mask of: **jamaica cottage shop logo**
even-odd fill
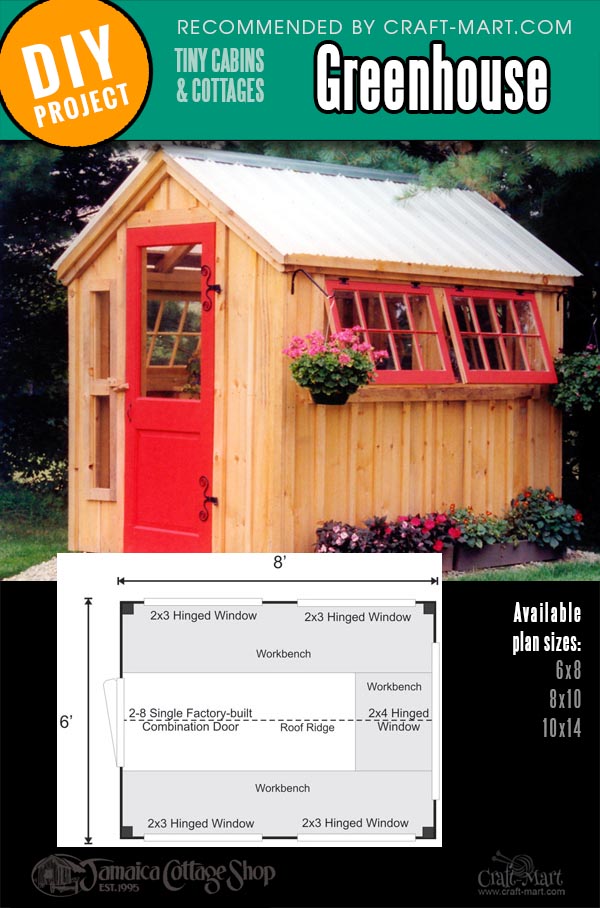
[[[511,859],[498,852],[491,858],[491,864],[497,866],[490,866],[479,872],[477,879],[480,894],[493,895],[522,895],[558,896],[565,894],[563,875],[561,870],[541,870],[536,867],[531,857],[527,855],[520,854]]]
[[[45,858],[36,864],[32,872],[32,884],[42,893],[54,897],[71,896],[91,891],[95,889],[111,893],[140,891],[144,885],[158,884],[172,892],[179,891],[189,884],[200,885],[205,894],[212,895],[224,890],[240,892],[248,882],[262,888],[267,887],[276,875],[275,868],[269,865],[250,865],[246,861],[234,860],[222,865],[212,865],[191,861],[170,860],[163,865],[144,864],[138,861],[133,864],[115,864],[112,860],[100,858],[82,859],[66,854],[56,854]]]

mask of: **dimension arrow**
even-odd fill
[[[87,834],[84,839],[86,845],[92,844],[92,839],[90,833],[90,613],[92,602],[92,597],[85,597],[84,601],[87,612],[87,797],[86,801],[87,807]]]
[[[219,580],[219,578],[205,578],[199,579],[189,578],[166,578],[156,579],[150,578],[134,579],[121,577],[117,577],[117,585],[123,585],[130,583],[206,583],[212,580]],[[227,583],[240,583],[259,582],[262,583],[300,583],[305,582],[306,578],[300,579],[291,579],[287,577],[283,578],[262,578],[258,581],[257,578],[244,579],[234,578],[227,578]],[[414,583],[425,583],[431,585],[439,585],[439,577],[409,579],[399,578],[392,581],[370,581],[373,582]],[[319,583],[339,583],[344,582],[349,578],[337,579],[323,579],[319,578]]]

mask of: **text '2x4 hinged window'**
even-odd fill
[[[386,350],[388,357],[376,364],[377,384],[413,384],[452,383],[458,380],[467,383],[551,383],[557,380],[534,295],[491,290],[445,290],[444,323],[437,307],[433,288],[378,283],[329,281],[327,287],[335,331],[355,327],[359,328],[365,340],[377,350]]]

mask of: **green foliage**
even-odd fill
[[[110,144],[80,149],[54,149],[32,142],[0,143],[0,167],[3,177],[0,186],[0,269],[2,273],[0,292],[0,479],[10,479],[15,473],[44,482],[50,471],[55,473],[51,481],[65,482],[57,476],[57,466],[66,461],[67,387],[67,326],[65,289],[57,282],[52,266],[67,241],[83,227],[88,217],[105,201],[135,163],[133,159],[117,154]]]
[[[66,551],[67,544],[66,523],[66,508],[64,499],[60,495],[49,493],[41,493],[24,484],[9,483],[0,485],[0,578],[13,576],[33,565],[51,558],[59,551]]]
[[[536,210],[534,216],[539,217],[538,201],[548,188],[552,193],[558,189],[557,179],[589,171],[600,164],[600,143],[591,141],[418,141],[405,140],[378,142],[342,140],[325,142],[299,141],[240,142],[240,148],[254,153],[374,168],[418,175],[424,186],[452,188],[460,186],[506,201],[529,199]]]
[[[294,379],[299,385],[315,392],[330,396],[343,392],[350,394],[369,383],[373,368],[371,360],[365,354],[353,351],[349,354],[350,362],[347,366],[341,366],[336,355],[331,352],[318,353],[313,356],[307,354],[294,361],[290,367]]]
[[[545,582],[561,580],[570,581],[593,581],[598,582],[600,578],[600,561],[580,561],[560,560],[560,561],[521,565],[505,568],[480,571],[471,571],[459,574],[449,574],[445,576],[444,583],[449,582],[497,581],[516,582],[541,581]]]
[[[483,549],[484,545],[489,545],[500,542],[513,542],[510,536],[507,520],[496,516],[490,512],[483,514],[476,514],[472,507],[464,508],[451,507],[449,513],[462,533],[455,541],[471,548]]]
[[[30,484],[15,482],[0,483],[0,511],[3,523],[7,521],[21,521],[39,524],[46,520],[57,521],[59,524],[63,522],[66,505],[64,499],[48,489],[36,489]]]
[[[583,518],[580,512],[556,497],[549,486],[543,489],[529,487],[512,500],[510,510],[506,513],[509,532],[518,540],[525,540],[555,549],[560,548],[580,541]]]
[[[535,142],[527,142],[527,152],[532,163],[536,166],[545,168],[558,176],[562,176],[576,172],[583,172],[598,162],[600,151],[599,143],[594,141],[539,141]]]
[[[564,354],[558,357],[555,361],[558,383],[551,388],[550,399],[553,404],[569,414],[580,410],[591,411],[600,404],[600,353],[590,344],[586,351],[570,354]]]
[[[279,157],[316,161],[329,164],[336,164],[418,174],[427,164],[419,155],[410,153],[409,147],[425,149],[426,143],[335,141],[270,141],[268,142],[240,142],[241,149],[245,151]]]

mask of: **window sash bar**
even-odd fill
[[[378,295],[382,312],[388,335],[389,335],[392,341],[389,345],[390,346],[396,370],[401,371],[401,365],[396,344],[393,338],[393,330],[392,330],[388,307],[384,292],[380,292]]]

